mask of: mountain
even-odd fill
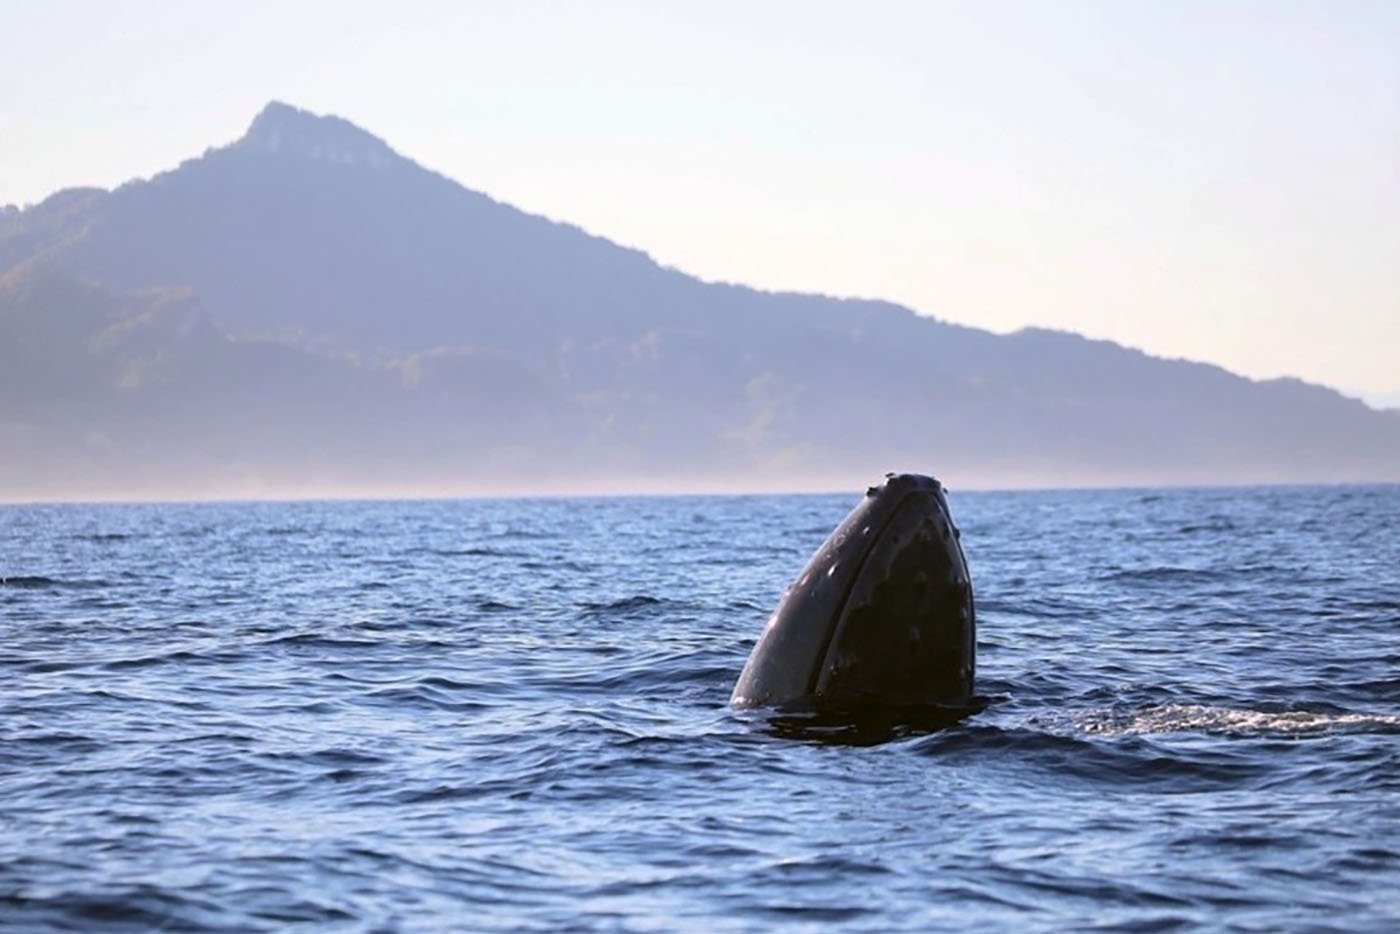
[[[963,485],[1400,480],[1400,416],[1295,380],[1250,381],[1209,365],[1156,358],[1111,343],[1035,328],[1004,336],[941,322],[889,303],[764,291],[699,280],[574,227],[527,214],[425,169],[352,124],[271,103],[240,140],[117,190],[68,189],[24,210],[0,215],[0,498],[501,490],[852,487],[891,468],[922,469]]]

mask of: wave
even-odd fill
[[[98,580],[66,580],[39,575],[18,575],[14,576],[0,576],[0,587],[20,589],[53,589],[76,588],[97,588],[109,586],[106,581]]]
[[[659,608],[672,602],[644,594],[639,594],[610,601],[585,601],[580,604],[580,617],[593,619],[651,615]]]
[[[0,576],[0,587],[9,587],[25,589],[35,589],[62,586],[62,581],[44,576]]]
[[[1116,570],[1100,576],[1100,580],[1124,582],[1207,582],[1220,580],[1229,576],[1231,572],[1218,570],[1164,566]]]
[[[964,765],[998,759],[1006,766],[1005,780],[1044,784],[1047,772],[1074,785],[1149,788],[1164,793],[1195,792],[1252,785],[1269,778],[1275,766],[1268,758],[1223,744],[1207,749],[1166,749],[1142,735],[1089,735],[1085,732],[1059,732],[1041,720],[1024,726],[1000,727],[993,724],[978,724],[975,719],[944,731],[917,739],[911,747],[917,754],[935,757],[944,765]]]
[[[433,548],[427,547],[410,550],[409,554],[416,554],[447,558],[458,557],[480,557],[518,559],[537,557],[534,553],[515,549],[504,549],[481,546],[460,548]]]
[[[374,648],[384,644],[378,640],[374,640],[339,638],[315,632],[299,632],[262,640],[256,644],[263,646],[304,646],[329,649],[353,649]]]
[[[1260,736],[1278,735],[1299,736],[1339,733],[1400,733],[1400,715],[1373,713],[1305,711],[1270,711],[1191,704],[1169,704],[1136,711],[1109,710],[1091,713],[1078,719],[1078,726],[1086,732],[1095,734],[1134,735],[1186,732],[1200,732]]]
[[[1181,535],[1194,535],[1200,533],[1209,533],[1214,535],[1234,533],[1239,530],[1237,524],[1227,518],[1219,517],[1213,517],[1203,522],[1185,524],[1177,528],[1177,533]]]

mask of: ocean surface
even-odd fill
[[[281,930],[300,922],[324,930],[1174,930],[1400,930],[1400,486],[1084,492],[958,493],[950,497],[979,598],[979,691],[994,700],[986,710],[938,733],[899,728],[884,737],[784,730],[768,712],[728,710],[729,691],[770,611],[809,556],[860,495],[0,507],[0,928],[19,930]]]

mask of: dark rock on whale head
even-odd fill
[[[849,714],[872,710],[941,710],[951,715],[937,717],[940,726],[980,708],[974,695],[975,661],[975,617],[972,587],[960,542],[940,483],[929,476],[889,475],[884,485],[874,487],[827,539],[788,590],[756,644],[732,694],[734,706]]]

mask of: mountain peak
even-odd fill
[[[396,157],[396,153],[381,139],[340,117],[317,114],[274,100],[266,105],[254,119],[246,133],[235,145],[239,147],[326,161],[338,164],[356,164],[381,165]]]

